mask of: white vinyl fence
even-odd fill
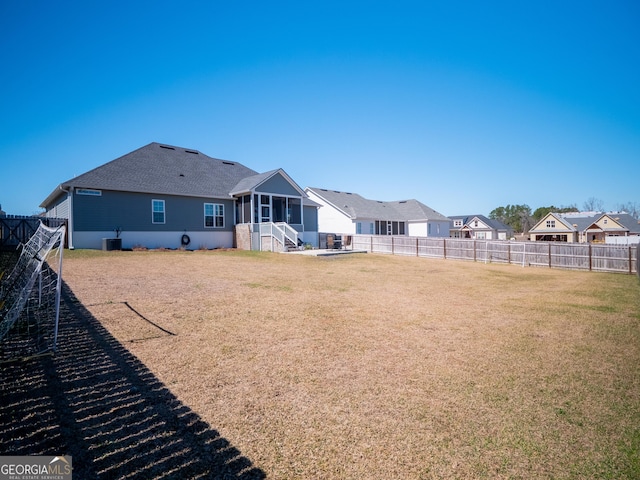
[[[525,242],[416,237],[400,236],[354,235],[352,246],[353,250],[363,250],[374,253],[463,260],[490,263],[505,263],[526,266],[541,266],[545,267],[619,273],[638,274],[638,257],[639,245],[580,244],[557,242]]]

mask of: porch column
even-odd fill
[[[303,232],[305,231],[304,224],[304,201],[303,197],[300,197],[301,216],[301,223]]]

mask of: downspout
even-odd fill
[[[71,251],[74,249],[73,242],[73,234],[74,230],[73,225],[73,187],[69,187],[68,190],[59,185],[60,190],[64,191],[67,195],[69,202],[69,206],[68,229],[68,247]]]

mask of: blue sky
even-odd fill
[[[0,1],[0,205],[8,214],[32,214],[58,184],[153,141],[201,150],[211,156],[240,162],[259,172],[282,168],[303,188],[307,186],[354,192],[375,200],[417,199],[446,215],[483,213],[508,204],[527,204],[533,209],[548,205],[581,207],[588,198],[600,199],[608,211],[625,202],[640,202],[640,3],[635,1],[436,2],[320,1],[218,1],[36,2]]]

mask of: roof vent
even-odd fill
[[[406,199],[405,201],[399,201],[400,205],[401,204],[407,203]]]
[[[185,150],[186,153],[195,154],[199,154],[199,152],[198,151],[190,150]]]
[[[160,147],[161,148],[166,149],[175,150],[175,148],[170,146],[163,145],[159,145]]]
[[[186,176],[182,173],[180,173],[179,175],[180,177],[184,177]]]
[[[223,161],[222,163],[226,165],[235,165],[235,163],[227,161]]]

